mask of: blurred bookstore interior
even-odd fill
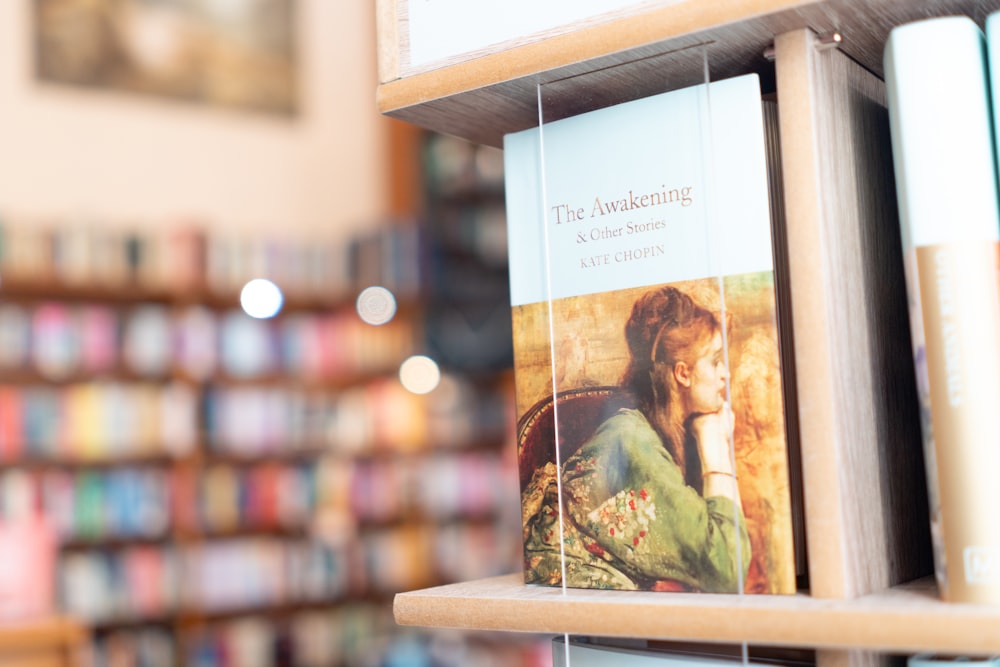
[[[551,643],[545,638],[418,630],[394,625],[391,607],[395,592],[517,571],[521,562],[502,153],[379,117],[374,102],[376,75],[373,3],[318,0],[13,0],[0,3],[0,146],[0,484],[0,664],[172,667],[550,665]]]

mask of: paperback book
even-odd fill
[[[797,584],[785,394],[775,297],[775,269],[761,90],[757,75],[747,75],[669,92],[593,111],[506,136],[504,146],[525,582],[583,588],[709,592],[794,593]]]

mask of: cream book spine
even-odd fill
[[[942,597],[950,601],[1000,603],[1000,523],[993,510],[1000,502],[1000,485],[995,484],[1000,467],[1000,295],[997,258],[1000,233],[992,119],[983,31],[968,17],[954,16],[923,20],[895,28],[890,34],[884,52],[890,123],[915,367],[919,394],[937,579]]]

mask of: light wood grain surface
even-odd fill
[[[808,596],[710,595],[549,588],[523,585],[520,573],[505,576],[398,594],[393,604],[396,623],[407,625],[542,633],[634,637],[665,640],[682,640],[830,648],[870,649],[889,652],[951,651],[968,654],[1000,652],[1000,608],[942,603],[932,583],[927,581],[850,600],[824,600]]]
[[[553,33],[530,36],[471,54],[430,70],[406,71],[406,0],[380,0],[379,45],[381,80],[376,96],[380,112],[438,132],[460,136],[478,143],[500,146],[503,134],[536,125],[535,84],[625,64],[641,78],[651,79],[657,73],[643,58],[701,43],[711,44],[711,70],[715,79],[768,68],[763,54],[777,34],[807,27],[820,35],[836,31],[845,37],[841,49],[868,70],[880,75],[882,47],[889,29],[900,22],[947,13],[968,13],[980,18],[1000,5],[996,0],[741,0],[694,0],[606,16],[600,23],[584,22]],[[630,84],[621,80],[621,69],[608,73],[601,85],[609,91]],[[394,4],[396,20],[384,8]]]
[[[783,34],[776,39],[778,100],[782,146],[788,256],[787,285],[790,289],[809,558],[811,594],[818,597],[850,597],[875,591],[931,572],[928,520],[914,373],[909,348],[909,333],[883,82],[836,50],[821,50],[813,33],[803,30]]]
[[[90,635],[83,625],[72,619],[60,616],[32,619],[0,622],[0,665],[7,667],[73,667],[82,665],[82,650]]]

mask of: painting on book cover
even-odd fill
[[[519,455],[526,582],[582,588],[738,593],[794,593],[795,563],[784,410],[772,270],[721,278],[691,280],[569,297],[513,307]]]

